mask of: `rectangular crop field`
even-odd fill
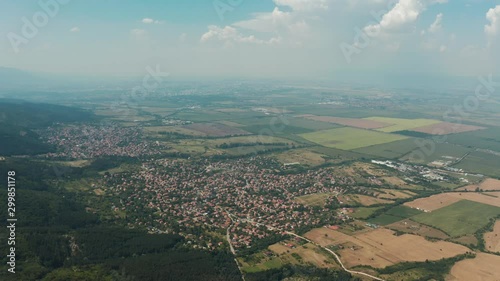
[[[371,155],[380,157],[393,159],[401,157],[418,148],[418,145],[415,138],[408,138],[410,139],[405,139],[388,143],[376,145],[361,148],[354,150],[357,152]]]
[[[492,150],[500,153],[500,128],[488,128],[488,129],[451,135],[447,136],[447,142],[454,143],[466,146],[471,146],[479,148]]]
[[[331,147],[340,149],[349,150],[379,144],[387,143],[407,139],[407,137],[360,129],[350,128],[338,128],[299,135],[310,141],[326,147]]]
[[[348,118],[335,117],[327,116],[320,116],[312,115],[306,114],[308,115],[301,115],[297,117],[301,117],[312,120],[325,122],[338,124],[341,125],[365,129],[377,129],[389,126],[392,124],[377,121],[373,120],[364,119]]]
[[[452,163],[457,161],[473,149],[464,146],[447,143],[434,143],[434,152],[427,155],[425,153],[413,154],[419,151],[407,154],[400,160],[421,164],[428,164],[435,161],[448,162]],[[418,154],[418,157],[414,156]]]
[[[499,177],[500,175],[500,156],[484,152],[475,151],[471,153],[467,157],[458,164],[453,167],[463,169],[467,172],[473,173],[477,173],[490,176]]]
[[[429,213],[425,213],[414,216],[412,220],[434,227],[443,231],[453,237],[458,237],[467,234],[472,234],[488,223],[490,219],[500,214],[500,208],[467,200],[463,200]]]
[[[412,129],[412,131],[424,133],[434,135],[442,135],[455,134],[459,133],[475,131],[485,129],[484,127],[454,123],[444,122],[435,124],[429,125]]]
[[[443,121],[428,119],[404,119],[398,118],[376,117],[370,117],[366,120],[371,120],[391,124],[393,124],[377,130],[384,132],[393,132],[400,131],[409,130],[420,127],[441,123]]]

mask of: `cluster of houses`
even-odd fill
[[[156,227],[167,230],[177,229],[180,234],[187,235],[200,228],[228,229],[232,245],[236,248],[251,247],[256,241],[284,231],[297,231],[301,229],[337,223],[348,218],[348,210],[333,211],[339,206],[312,207],[298,202],[295,198],[309,194],[320,193],[338,194],[346,184],[353,182],[352,178],[336,176],[332,167],[292,174],[280,174],[281,164],[270,158],[256,157],[252,158],[214,162],[207,160],[188,161],[161,159],[144,163],[141,171],[111,175],[104,175],[104,188],[123,199],[117,208],[128,213],[153,212],[157,215],[152,218],[140,214],[136,216],[136,224],[151,225],[153,220]]]
[[[153,155],[161,153],[161,146],[159,143],[145,140],[142,137],[142,132],[137,128],[128,128],[112,125],[95,126],[82,124],[80,125],[58,126],[49,127],[45,130],[39,132],[42,138],[48,143],[57,147],[57,152],[48,154],[45,156],[50,157],[74,159],[89,159],[102,156],[123,156],[136,157],[142,155]]]

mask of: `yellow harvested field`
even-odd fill
[[[500,262],[500,256],[482,253],[478,253],[474,259],[467,259],[460,261],[453,266],[449,274],[446,278],[446,281],[500,281],[500,272],[499,268]]]
[[[340,255],[342,262],[349,268],[360,265],[368,265],[377,268],[381,268],[406,261],[422,262],[426,260],[436,260],[453,257],[471,251],[466,247],[453,243],[441,241],[435,242],[431,242],[420,236],[408,234],[399,236],[395,236],[393,231],[388,229],[379,229],[350,236],[337,231],[326,228],[315,229],[305,234],[306,237],[314,241],[322,246],[334,246],[339,247],[337,251]]]
[[[492,252],[500,253],[500,220],[496,220],[498,221],[495,223],[493,231],[484,234],[485,246],[486,250]]]
[[[487,179],[482,182],[478,184],[465,186],[458,189],[457,190],[471,191],[475,191],[478,188],[482,190],[483,191],[500,191],[500,180],[492,179]]]
[[[455,192],[451,193],[445,193],[439,194],[424,198],[420,198],[410,202],[405,203],[406,206],[428,212],[433,211],[452,204],[464,199],[494,206],[500,207],[500,192],[486,192],[482,193],[468,192]]]
[[[461,199],[453,196],[449,193],[444,194],[439,194],[424,198],[420,198],[413,201],[404,203],[404,205],[413,208],[418,209],[424,211],[432,211],[448,206],[461,200]]]

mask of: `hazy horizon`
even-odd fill
[[[411,76],[417,73],[433,76],[478,76],[497,72],[500,57],[496,52],[500,27],[500,6],[494,1],[473,0],[452,2],[447,0],[349,1],[318,0],[200,1],[193,3],[174,1],[72,1],[55,1],[25,2],[4,1],[1,15],[0,33],[4,34],[0,46],[0,66],[30,71],[73,76],[113,77],[131,77],[144,75],[146,66],[158,66],[173,77],[243,78],[248,79],[287,79],[302,78],[306,80],[330,79],[335,75],[344,74],[353,81],[359,73],[376,76],[392,75]]]

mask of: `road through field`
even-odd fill
[[[381,281],[385,281],[385,280],[369,274],[363,272],[355,271],[350,270],[346,268],[340,259],[340,257],[333,251],[316,243],[315,242],[304,237],[288,231],[284,233],[288,234],[304,240],[319,247],[320,247],[325,250],[334,255],[336,259],[343,269],[344,270],[352,274],[356,274],[361,275],[372,278],[373,279]]]
[[[322,246],[311,240],[307,238],[294,233],[293,232],[283,231],[285,233],[301,239],[306,241],[321,248],[334,255],[334,256],[337,261],[341,266],[343,270],[349,273],[354,274],[362,275],[379,281],[385,281],[385,280],[369,274],[363,272],[355,271],[350,270],[346,268],[340,259],[340,257],[333,251],[327,248]],[[237,221],[241,221],[248,222],[254,224],[258,226],[262,226],[263,224],[257,223],[250,220],[245,219],[241,219],[226,211],[226,212],[233,222],[234,222],[233,218],[231,217],[234,216],[235,217]],[[279,229],[266,225],[263,225],[271,231],[275,231]],[[229,233],[227,237],[227,238],[230,245],[231,245],[229,238]],[[239,268],[239,263],[238,266]]]

